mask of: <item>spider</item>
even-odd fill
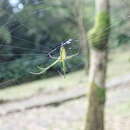
[[[32,74],[36,74],[37,75],[45,73],[45,72],[58,63],[61,63],[62,69],[64,75],[65,77],[66,69],[66,63],[65,65],[66,60],[68,60],[78,55],[78,53],[71,55],[67,56],[67,54],[66,50],[64,46],[71,43],[72,41],[72,39],[70,39],[65,42],[61,43],[61,45],[56,47],[56,48],[49,52],[48,55],[51,59],[55,59],[55,61],[51,64],[45,68],[39,67],[38,65],[38,67],[40,71],[41,72],[31,72]],[[59,55],[60,56],[56,57],[52,56],[52,53],[58,49],[59,48],[60,48]]]

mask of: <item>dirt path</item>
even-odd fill
[[[49,96],[45,95],[43,96],[47,96],[46,98],[41,95],[38,96],[40,97],[34,97],[30,99],[29,99],[25,102],[16,102],[10,103],[3,105],[0,106],[0,113],[4,113],[6,111],[10,108],[14,108],[12,109],[13,111],[16,106],[16,108],[20,108],[15,110],[21,110],[21,112],[14,113],[4,116],[0,117],[0,130],[81,130],[83,129],[84,121],[84,116],[86,112],[86,102],[84,97],[74,100],[68,101],[70,102],[65,102],[62,104],[58,106],[45,106],[42,104],[40,105],[40,103],[49,99]],[[129,128],[130,120],[130,109],[129,111],[130,105],[130,81],[128,82],[120,83],[115,87],[109,90],[107,94],[106,115],[106,130],[130,130]],[[27,104],[30,106],[35,104],[39,105],[40,107],[34,107],[33,109],[25,110],[24,108]],[[69,96],[73,93],[69,93],[66,89],[66,91],[60,92],[62,96],[63,94]],[[50,100],[54,100],[53,96],[55,95],[51,94],[50,95]],[[77,89],[73,89],[74,90],[70,92],[77,93]],[[59,97],[58,94],[54,96],[61,99],[62,97],[63,96]],[[80,94],[82,94],[83,90],[81,87],[79,90],[82,90]],[[112,82],[111,85],[112,87]]]
[[[81,130],[83,129],[84,121],[85,120],[84,117],[86,110],[85,98],[81,98],[81,99],[76,100],[65,103],[63,105],[56,107],[48,107],[36,108],[31,110],[13,114],[3,117],[0,118],[0,130]],[[119,114],[118,116],[118,112],[116,107],[119,105],[123,105],[124,104],[128,102],[124,99],[125,100],[116,100],[116,104],[115,102],[111,104],[111,98],[113,99],[118,98],[115,96],[122,96],[126,95],[126,93],[123,94],[125,95],[122,95],[122,90],[120,91],[119,89],[114,91],[115,95],[108,93],[107,109],[106,114],[106,130],[129,130],[130,118],[130,111],[126,114]],[[128,91],[129,90],[130,93],[130,88],[126,90]]]
[[[77,87],[73,87],[66,89],[58,90],[52,93],[51,89],[48,91],[43,91],[45,92],[40,94],[27,99],[12,101],[6,103],[1,105],[0,108],[0,116],[4,116],[10,114],[18,112],[21,112],[35,108],[37,108],[49,106],[57,106],[68,101],[77,99],[85,96],[87,91],[87,89],[83,86],[75,86]],[[107,84],[107,86],[108,90],[112,91],[117,88],[119,87],[120,89],[123,88],[122,91],[124,91],[124,92],[126,96],[124,96],[118,97],[118,101],[121,100],[127,100],[130,94],[128,90],[127,92],[128,87],[124,87],[124,88],[121,86],[129,86],[127,85],[130,81],[130,75],[124,75],[126,76],[116,78]],[[111,97],[111,101],[114,102],[116,101],[116,99],[114,100],[113,101]],[[122,79],[124,80],[121,80]]]

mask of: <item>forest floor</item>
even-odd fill
[[[85,120],[84,118],[86,113],[87,105],[87,94],[85,98],[85,95],[87,91],[87,86],[86,81],[87,77],[85,76],[83,71],[79,71],[72,74],[67,75],[65,79],[61,77],[55,77],[50,79],[37,81],[30,83],[28,83],[14,87],[7,88],[0,91],[0,102],[2,103],[0,106],[0,130],[83,130]],[[121,53],[121,51],[114,52],[114,56],[110,56],[109,61],[107,83],[107,96],[106,111],[105,122],[106,130],[130,130],[129,123],[130,125],[130,73],[129,75],[130,66],[128,63],[128,59],[130,55],[129,49],[125,49],[125,52]],[[113,55],[113,53],[110,54]]]
[[[8,102],[0,106],[0,113],[1,111],[0,120],[0,130],[83,130],[84,123],[85,119],[84,119],[86,111],[87,102],[85,97],[80,97],[76,99],[69,100],[58,105],[46,106],[42,105],[38,106],[35,103],[37,102],[38,104],[43,103],[44,105],[44,101],[45,93],[44,96],[42,94],[35,96],[32,98],[28,99],[28,101],[24,99],[20,101]],[[106,130],[129,130],[130,118],[130,80],[122,84],[117,86],[113,86],[112,88],[108,89],[107,95],[106,112],[106,119],[105,117],[106,123]],[[59,96],[59,93],[65,93],[64,89],[60,90],[57,90],[55,94],[55,95]],[[66,91],[67,92],[71,91],[72,92],[78,93],[78,91],[73,91],[74,89],[75,88],[71,88]],[[46,94],[47,98],[51,97],[48,95],[54,96],[54,94],[50,93]],[[12,112],[7,113],[11,109],[12,110],[17,109],[11,113]],[[29,108],[33,103],[34,105],[35,106]],[[3,111],[7,112],[2,115],[2,111]],[[19,108],[23,108],[24,105],[25,109],[21,109]],[[81,89],[81,88],[82,87],[78,86],[77,87]]]

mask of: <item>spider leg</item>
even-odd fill
[[[65,78],[65,77],[61,71],[57,70],[57,71],[59,75],[60,76],[64,78]]]
[[[59,62],[59,59],[57,59],[57,60],[52,63],[52,64],[45,68],[42,68],[40,67],[41,68],[37,67],[41,70],[43,71],[40,72],[31,72],[29,73],[37,75],[45,73],[46,71]]]
[[[66,61],[67,60],[79,55],[79,53],[77,53],[66,57]]]
[[[62,69],[64,77],[65,77],[66,71],[66,67],[65,60],[64,60],[60,63],[62,63]]]
[[[49,58],[54,59],[58,59],[58,57],[55,57],[50,54],[52,53],[48,53]]]

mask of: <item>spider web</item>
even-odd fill
[[[43,63],[45,64],[46,62],[49,63],[53,60],[52,59],[48,57],[48,53],[53,50],[55,49],[54,56],[58,56],[59,54],[60,45],[64,42],[64,40],[66,40],[68,39],[63,39],[60,43],[56,43],[55,46],[56,47],[47,47],[39,50],[34,47],[34,48],[21,47],[20,45],[16,45],[3,43],[0,44],[0,48],[5,47],[5,48],[19,50],[19,49],[24,50],[24,53],[16,54],[18,53],[13,54],[16,56],[17,55],[21,57],[18,59],[28,63],[28,61],[34,63],[38,61],[40,62],[38,63],[42,65]],[[15,27],[14,25],[12,29],[10,29],[11,37],[14,39],[18,40],[20,43],[25,42],[29,44],[32,44],[32,42],[31,40],[27,38],[27,39],[20,37],[18,37],[15,33],[16,30],[24,29],[23,28],[28,30],[29,28],[25,24],[26,21],[21,22],[20,18],[17,14],[17,12],[22,11],[24,8],[22,4],[20,2],[17,8],[13,5],[12,6],[14,6],[14,10],[16,13],[11,14],[7,20],[4,24],[0,26],[0,28],[2,27],[6,27],[8,28],[9,23],[10,25],[10,19],[14,19],[18,20],[19,18],[20,23],[19,25]],[[112,23],[110,27],[106,28],[106,30],[110,28],[112,28],[112,32],[114,30],[118,31],[120,29],[119,24],[123,22],[127,22],[129,21],[130,13],[128,4],[126,0],[120,0],[120,2],[118,1],[119,2],[115,1],[123,7],[126,8],[122,11],[117,13],[113,13],[111,17],[111,19]],[[76,46],[74,45],[78,43],[76,41],[69,46],[65,46],[68,54],[70,55],[78,51],[80,51],[78,46]],[[0,64],[0,65],[4,65],[10,63],[12,63],[16,60],[12,60],[8,61],[3,61]],[[2,53],[1,55],[6,57],[7,55],[7,58],[11,56],[12,56],[12,54],[6,53]],[[112,6],[113,12],[117,10],[117,8],[113,7]],[[41,10],[47,10],[51,7],[49,7],[44,9],[38,9]],[[36,13],[38,11],[37,9],[32,12],[32,13]],[[42,3],[42,2],[37,3],[37,5],[43,4]],[[45,59],[44,63],[43,61],[42,57],[46,58]],[[120,21],[116,19],[118,18],[116,17],[120,17]],[[112,35],[110,38],[110,40],[114,38]],[[111,6],[115,5],[117,5],[112,3]],[[6,7],[6,9],[10,8],[11,7]],[[32,53],[28,53],[29,50]],[[36,67],[36,64],[34,64],[34,67]],[[32,71],[33,70],[29,70],[28,72]],[[50,41],[51,43],[55,41]],[[42,48],[43,48],[43,46],[39,46]],[[80,66],[80,64],[77,65]],[[118,16],[116,15],[119,14]],[[56,23],[51,23],[54,24]],[[80,55],[79,56],[81,59]],[[10,6],[12,5],[8,5]],[[19,6],[19,10],[18,8]],[[32,69],[34,69],[33,67]],[[19,3],[19,0],[18,1]]]

